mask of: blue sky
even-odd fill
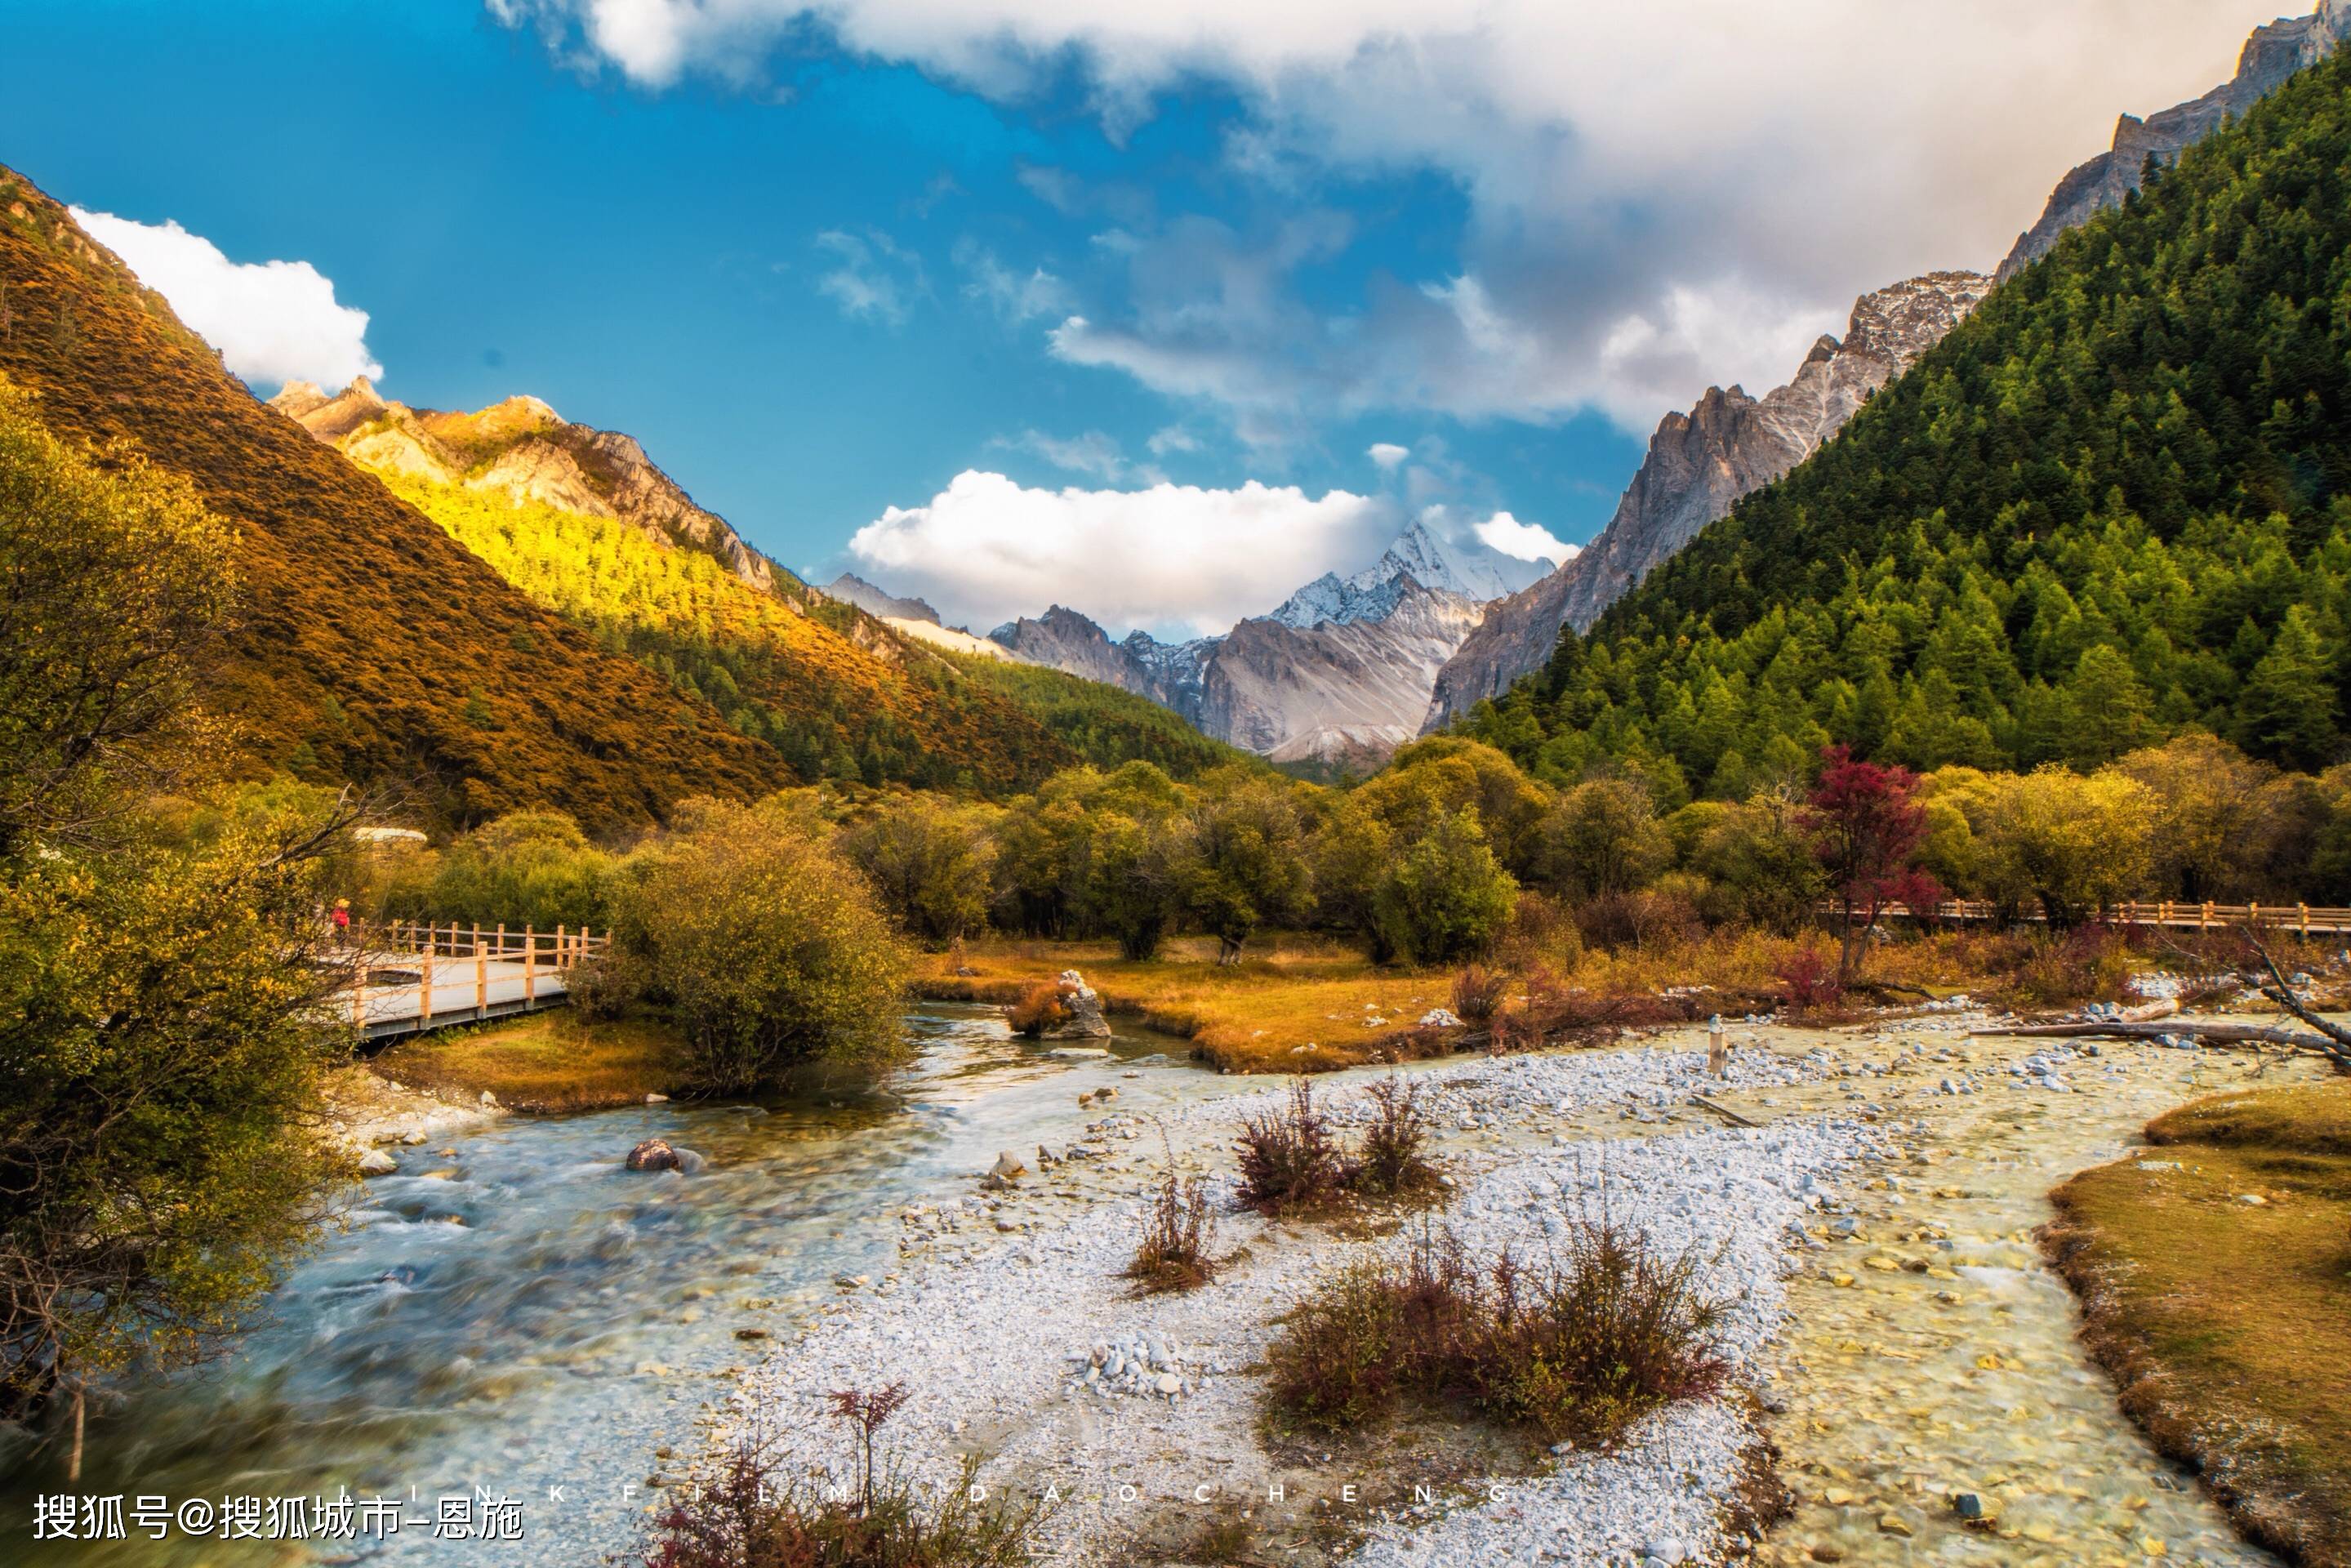
[[[545,397],[568,417],[626,432],[757,545],[799,570],[850,566],[990,620],[999,608],[1090,603],[1089,585],[1121,575],[1121,541],[1196,533],[1224,570],[1095,591],[1107,619],[1181,631],[1269,607],[1323,566],[1347,569],[1426,507],[1461,537],[1502,512],[1569,542],[1607,518],[1649,428],[1715,381],[1761,392],[1861,290],[1935,266],[1989,266],[2122,108],[2153,109],[2225,77],[2246,28],[2274,5],[1985,1],[1876,109],[1848,106],[1880,133],[1796,107],[1851,60],[1882,58],[1889,8],[1824,0],[1714,47],[1651,37],[1639,8],[1497,4],[1479,15],[1430,0],[1146,7],[1141,19],[1102,24],[1062,0],[842,0],[814,19],[783,0],[1,0],[0,159],[78,207],[201,235],[234,264],[306,262],[363,326],[386,394],[425,407],[475,406],[519,391]],[[1085,493],[1061,511],[1076,531],[1040,534],[1092,559],[1033,559],[1016,548],[1040,491]],[[997,509],[977,524],[944,503],[959,475],[1001,474]],[[297,345],[246,370],[265,392],[270,366],[337,361],[331,344]],[[2038,30],[2046,57],[2021,69],[2019,29]],[[1164,505],[1120,499],[1171,483]]]

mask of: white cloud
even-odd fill
[[[1164,483],[1132,491],[1026,488],[999,474],[966,470],[924,506],[892,508],[856,533],[849,545],[862,572],[939,606],[946,619],[985,628],[1074,599],[1114,633],[1137,626],[1213,633],[1264,609],[1268,583],[1306,582],[1337,563],[1369,558],[1394,531],[1396,520],[1387,503],[1336,489],[1314,499],[1294,486],[1270,487],[1253,480],[1235,489],[1206,489]]]
[[[920,259],[876,230],[862,236],[840,231],[825,231],[816,235],[815,246],[837,258],[838,265],[818,279],[817,290],[837,302],[844,315],[855,319],[876,319],[892,326],[903,325],[911,314],[915,300],[929,290]]]
[[[967,273],[964,295],[988,305],[1002,320],[1017,326],[1042,317],[1066,315],[1074,300],[1067,283],[1041,267],[1035,267],[1025,276],[1006,266],[987,247],[967,239],[958,242],[954,254],[956,264]]]
[[[119,256],[142,283],[162,295],[183,322],[221,351],[230,371],[250,382],[274,385],[299,378],[339,389],[359,376],[381,377],[384,371],[364,344],[369,313],[336,302],[333,283],[306,261],[232,262],[218,247],[172,221],[154,225],[75,207],[71,214],[87,234]]]
[[[999,438],[994,444],[1029,452],[1068,472],[1092,475],[1112,485],[1137,476],[1155,482],[1161,476],[1155,472],[1140,473],[1128,462],[1118,441],[1102,431],[1091,430],[1074,437],[1056,437],[1030,428],[1014,438]]]
[[[1398,444],[1382,442],[1372,444],[1365,453],[1380,469],[1392,471],[1410,456],[1409,449]]]
[[[1170,453],[1196,454],[1204,450],[1204,444],[1199,438],[1179,425],[1171,425],[1160,429],[1148,438],[1146,444],[1154,455],[1164,457]]]
[[[1580,548],[1560,540],[1542,526],[1520,521],[1508,511],[1498,511],[1490,517],[1475,525],[1472,530],[1479,540],[1489,548],[1517,559],[1530,561],[1546,559],[1560,566],[1580,553]]]
[[[2280,10],[2277,0],[1984,0],[1962,6],[1865,0],[1692,0],[1669,16],[1631,0],[1205,0],[1119,6],[1064,0],[487,0],[500,19],[546,29],[559,51],[583,50],[648,88],[697,73],[736,82],[773,47],[825,37],[859,57],[905,62],[998,99],[1021,99],[1078,63],[1113,132],[1148,112],[1155,95],[1203,78],[1226,84],[1242,107],[1226,139],[1227,167],[1276,204],[1339,178],[1429,170],[1454,182],[1468,204],[1458,256],[1439,276],[1379,282],[1330,318],[1295,308],[1279,246],[1256,246],[1261,288],[1235,290],[1233,263],[1178,231],[1122,221],[1142,299],[1056,333],[1056,350],[1276,430],[1305,410],[1413,409],[1541,420],[1595,406],[1638,431],[1713,382],[1768,387],[1786,378],[1812,334],[1840,329],[1845,304],[1864,290],[1936,267],[1992,266],[2070,166],[2105,146],[2118,111],[2147,112],[2196,95],[2226,77],[2249,30]]]

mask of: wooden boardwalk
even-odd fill
[[[559,926],[554,932],[402,922],[357,932],[359,949],[353,982],[336,994],[334,1003],[365,1041],[371,1042],[564,1005],[574,968],[608,949],[611,937]]]
[[[2213,931],[2248,925],[2301,936],[2351,935],[2351,908],[2318,906],[2304,904],[2199,904],[2167,901],[2126,903],[2105,907],[2099,917],[2109,924],[2179,930]],[[1934,908],[1928,918],[1944,923],[1996,921],[2001,917],[1997,906],[1988,901],[1947,900]],[[1879,918],[1919,918],[1907,904],[1896,902],[1881,906]],[[2012,916],[2019,923],[2042,923],[2046,917],[2036,908]],[[1834,915],[1841,911],[1834,900],[1823,903],[1823,913]]]

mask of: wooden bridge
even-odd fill
[[[2319,906],[2305,904],[2234,904],[2136,901],[2105,906],[2097,916],[2108,924],[2179,930],[2215,931],[2246,925],[2301,936],[2351,935],[2351,908]],[[1984,900],[1946,900],[1930,911],[1927,918],[1938,922],[1988,922],[2002,918],[1998,905]],[[1880,906],[1879,918],[1920,918],[1907,904],[1896,902]],[[2037,909],[2009,916],[2021,923],[2043,923],[2046,916]],[[1823,904],[1823,913],[1836,916],[1842,906],[1831,900]]]
[[[568,1000],[570,977],[579,965],[607,951],[611,938],[559,925],[552,932],[433,923],[397,922],[375,927],[353,927],[358,949],[351,983],[337,995],[337,1005],[348,1009],[349,1022],[367,1042],[560,1006]]]

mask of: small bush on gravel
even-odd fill
[[[1030,987],[1008,1010],[1008,1022],[1015,1034],[1036,1038],[1047,1029],[1066,1019],[1069,1012],[1061,1001],[1058,984],[1052,981],[1041,981]]]
[[[1393,1075],[1368,1087],[1367,1092],[1374,1106],[1374,1121],[1365,1131],[1356,1156],[1346,1172],[1345,1184],[1350,1191],[1364,1197],[1395,1197],[1428,1190],[1437,1185],[1437,1173],[1425,1153],[1428,1134],[1426,1121],[1418,1105],[1417,1088]]]
[[[1191,1291],[1211,1280],[1217,1265],[1212,1255],[1215,1224],[1207,1189],[1196,1176],[1180,1182],[1171,1168],[1155,1194],[1146,1218],[1144,1236],[1123,1275],[1136,1283],[1137,1294],[1150,1294]]]
[[[1284,1107],[1270,1113],[1246,1116],[1241,1125],[1239,1201],[1243,1207],[1270,1215],[1292,1213],[1326,1205],[1341,1193],[1345,1171],[1328,1118],[1314,1103],[1311,1083],[1302,1078],[1294,1082]]]
[[[1287,1216],[1325,1208],[1352,1197],[1395,1198],[1432,1191],[1438,1186],[1438,1172],[1425,1152],[1429,1130],[1416,1089],[1393,1076],[1368,1088],[1375,1114],[1353,1156],[1343,1151],[1326,1115],[1314,1103],[1310,1080],[1296,1080],[1281,1110],[1244,1118],[1240,1145],[1240,1206],[1270,1216]]]
[[[747,1441],[717,1474],[682,1490],[657,1520],[643,1561],[646,1568],[1013,1568],[1032,1559],[1030,1538],[1041,1511],[1037,1502],[1016,1506],[1008,1498],[973,1499],[978,1458],[967,1456],[958,1483],[928,1496],[897,1476],[875,1469],[872,1437],[906,1396],[903,1384],[874,1393],[848,1391],[832,1396],[836,1414],[850,1427],[856,1447],[858,1486],[848,1494],[803,1476],[789,1476],[768,1441]]]
[[[1720,1309],[1698,1293],[1692,1260],[1659,1260],[1638,1237],[1604,1220],[1578,1225],[1563,1253],[1533,1270],[1507,1251],[1483,1267],[1470,1260],[1458,1236],[1423,1234],[1402,1258],[1350,1267],[1301,1304],[1267,1355],[1269,1397],[1279,1415],[1303,1428],[1350,1430],[1389,1415],[1404,1396],[1463,1406],[1538,1433],[1545,1442],[1607,1443],[1643,1415],[1672,1400],[1713,1392],[1728,1374],[1715,1343]]]
[[[2109,925],[2092,924],[2058,936],[2039,937],[2016,968],[2010,988],[2011,998],[2025,1006],[2067,1006],[2088,1000],[2120,1001],[2126,998],[2127,981],[2137,963],[2122,933]]]
[[[1834,1004],[1841,997],[1844,989],[1834,960],[1812,946],[1800,946],[1776,967],[1775,977],[1781,983],[1787,1006],[1797,1012],[1807,1012]]]
[[[1489,1022],[1500,1009],[1510,982],[1507,974],[1478,964],[1470,964],[1456,977],[1452,988],[1453,1011],[1467,1023],[1476,1025]]]

